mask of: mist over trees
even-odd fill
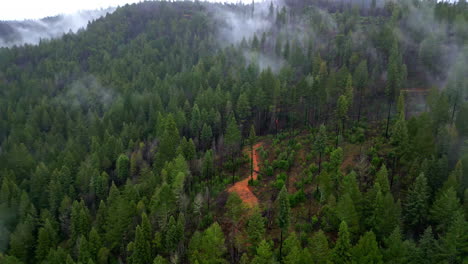
[[[466,263],[468,256],[468,43],[468,4],[430,1],[325,1],[285,0],[247,4],[228,4],[181,1],[144,2],[117,8],[114,12],[89,23],[86,29],[33,45],[0,47],[0,263],[291,263]],[[248,188],[258,199],[258,204],[250,208],[239,193],[227,191],[230,186],[248,177]],[[10,33],[0,24],[0,39],[5,39]],[[259,171],[254,171],[254,157],[259,164]]]

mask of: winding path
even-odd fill
[[[232,186],[228,188],[228,192],[236,192],[240,197],[248,206],[252,207],[258,204],[258,199],[255,195],[251,190],[249,185],[248,184],[249,178],[250,180],[250,175],[248,175],[248,177],[242,180],[237,182]],[[257,149],[261,147],[263,143],[258,143],[254,145],[253,150],[253,179],[257,179],[259,169],[258,162],[258,156]],[[248,152],[250,157],[250,149]]]

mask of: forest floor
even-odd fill
[[[240,197],[249,207],[253,207],[258,204],[258,199],[254,193],[253,193],[249,184],[250,175],[244,179],[237,182],[232,186],[228,190],[228,192],[236,192]],[[253,148],[253,174],[252,176],[255,181],[258,175],[259,169],[259,160],[258,153],[257,149],[261,147],[263,143],[256,143]],[[250,150],[246,150],[249,156],[251,155]]]

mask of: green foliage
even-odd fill
[[[189,245],[189,258],[192,263],[197,262],[201,264],[206,263],[228,263],[223,257],[226,251],[224,243],[224,235],[219,224],[215,222],[207,229],[202,233],[197,232],[193,235]]]
[[[435,223],[435,230],[444,233],[447,231],[452,222],[456,217],[457,215],[462,214],[460,202],[455,191],[451,187],[449,189],[440,194],[440,195],[434,202],[430,211],[430,216],[431,220]]]
[[[289,227],[290,221],[290,204],[289,200],[288,193],[285,186],[283,186],[278,196],[277,202],[278,204],[278,217],[277,219],[279,228],[284,232],[286,232]]]
[[[352,259],[351,258],[351,248],[352,248],[350,240],[350,236],[347,223],[344,221],[342,221],[339,228],[338,237],[334,248],[333,249],[332,256],[332,260],[336,263],[351,263]]]
[[[383,263],[382,255],[378,246],[375,235],[372,231],[368,231],[359,240],[357,244],[353,247],[352,252],[352,258],[353,262],[358,263]]]
[[[226,216],[232,221],[234,225],[237,225],[243,216],[245,212],[245,206],[242,200],[237,193],[233,192],[235,193],[230,193],[227,201],[225,206],[226,208]]]
[[[259,209],[255,209],[254,213],[251,215],[247,223],[246,229],[249,240],[249,241],[254,249],[258,246],[259,243],[263,238],[265,234],[265,220],[261,215]]]
[[[262,240],[259,244],[256,250],[256,254],[252,261],[253,264],[266,264],[275,263],[273,254],[270,243],[265,240]]]
[[[320,230],[315,233],[311,237],[309,245],[310,245],[309,250],[313,258],[314,263],[326,263],[330,261],[332,251],[329,247],[329,244],[327,238],[325,234],[322,230]]]
[[[129,175],[129,167],[130,163],[128,157],[124,154],[122,154],[118,157],[116,166],[117,174],[118,179],[122,182],[126,181]]]
[[[178,263],[308,263],[463,263],[466,258],[466,217],[468,213],[468,154],[465,142],[468,131],[466,60],[467,27],[466,2],[428,1],[355,1],[352,5],[338,1],[290,1],[281,7],[274,3],[232,4],[154,1],[123,6],[100,18],[89,22],[85,29],[32,45],[12,45],[17,22],[1,22],[0,47],[0,256],[0,263]],[[242,148],[245,144],[251,152],[262,134],[259,181],[249,181],[249,187],[259,200],[259,211],[248,211],[239,197],[228,197],[225,213],[219,207],[224,201],[227,185],[248,176],[248,157]],[[244,21],[248,12],[248,20],[266,22],[253,36],[231,32],[233,21]],[[382,138],[385,117],[387,139]],[[328,243],[338,238],[334,250]],[[337,149],[330,147],[335,135]],[[52,23],[54,19],[46,19],[40,23]]]
[[[414,230],[418,231],[425,227],[429,210],[429,189],[427,185],[427,181],[425,176],[421,173],[416,179],[413,185],[409,191],[407,195],[406,202],[404,206],[404,212],[403,216],[408,226]]]

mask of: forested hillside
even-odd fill
[[[0,48],[0,264],[180,263],[267,263],[468,263],[468,5],[465,0],[452,3],[421,0],[406,1],[368,0],[362,1],[286,0],[247,4],[224,4],[182,1],[156,1],[127,5],[89,23],[86,29],[35,44]]]

